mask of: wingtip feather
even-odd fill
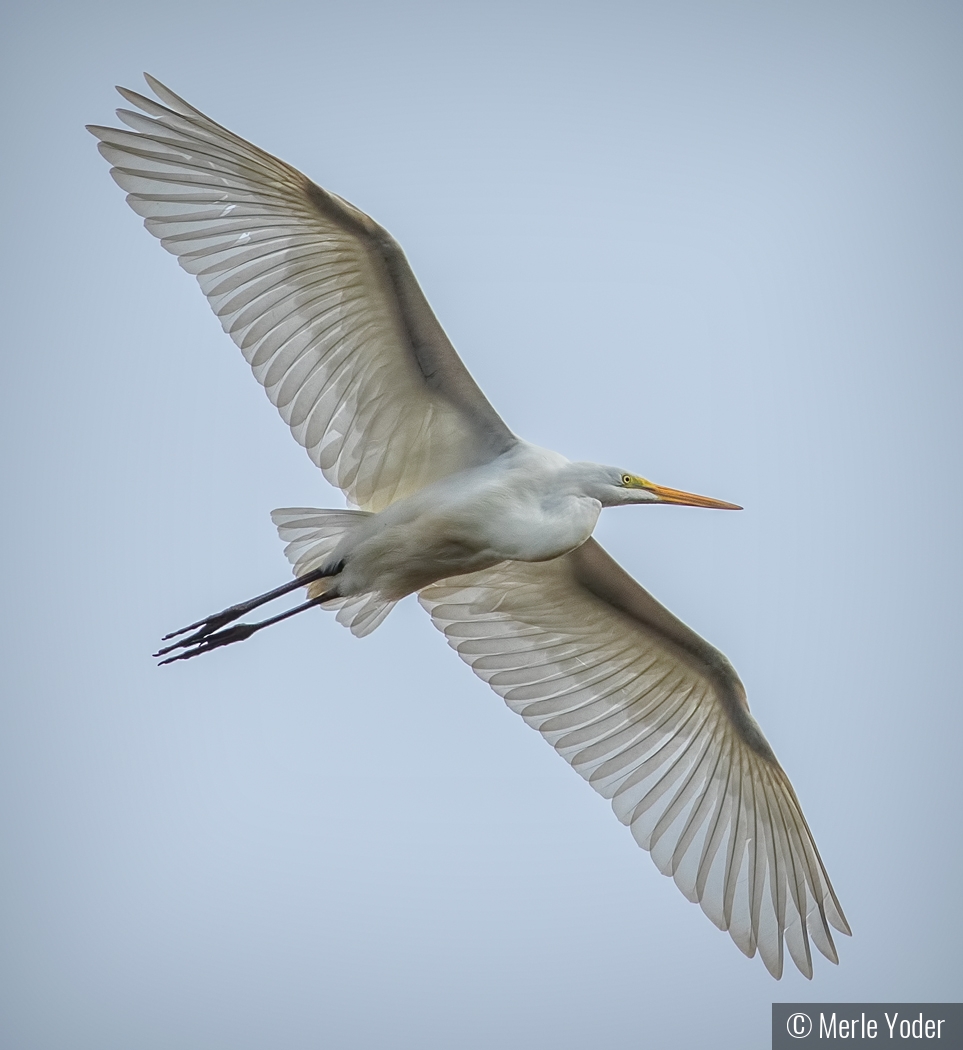
[[[203,113],[191,105],[155,77],[145,71],[143,75],[148,85],[160,101],[175,111],[183,115],[207,119]]]

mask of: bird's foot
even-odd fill
[[[216,630],[217,625],[209,627],[204,631],[199,631],[185,640],[163,648],[153,655],[159,657],[183,647],[185,651],[159,661],[161,665],[188,659],[226,645],[245,640],[261,627],[261,624],[246,624],[242,623],[223,630]],[[215,623],[217,617],[212,617],[207,623]],[[229,619],[220,622],[230,622]]]
[[[218,613],[207,617],[192,624],[163,636],[162,641],[167,641],[190,632],[196,632],[190,637],[160,650],[156,655],[161,655],[178,647],[191,644],[213,633],[242,616],[260,603],[258,598],[250,601],[232,606]]]

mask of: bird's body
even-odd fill
[[[357,510],[285,509],[273,513],[295,580],[185,628],[159,653],[173,663],[227,645],[312,606],[328,608],[358,636],[376,629],[398,599],[414,592],[459,656],[602,795],[658,865],[748,956],[760,952],[771,974],[781,976],[785,948],[803,974],[812,975],[811,943],[836,962],[831,929],[850,932],[789,781],[748,709],[744,687],[727,659],[653,599],[591,537],[603,507],[655,503],[738,510],[732,504],[667,488],[617,468],[575,461],[523,441],[507,427],[475,384],[428,305],[400,247],[373,219],[292,168],[220,126],[153,79],[147,79],[162,102],[119,88],[140,111],[117,111],[132,131],[92,126],[113,174],[147,227],[192,275],[299,443]],[[254,624],[235,622],[247,613],[300,587],[308,590],[304,604]]]
[[[571,463],[557,453],[521,441],[491,462],[446,477],[393,504],[348,531],[332,553],[332,562],[345,564],[335,579],[342,597],[374,592],[387,599],[397,600],[445,578],[486,569],[505,561],[539,562],[557,558],[583,544],[593,532],[602,508],[602,485],[591,493],[592,464]]]

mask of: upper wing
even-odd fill
[[[355,505],[375,511],[445,475],[496,457],[516,440],[473,381],[432,312],[399,246],[383,228],[344,200],[314,184],[300,172],[221,127],[149,76],[147,81],[166,106],[123,88],[118,91],[144,113],[118,109],[118,117],[134,131],[91,126],[131,207],[145,218],[145,225],[198,281],[224,328],[235,341],[293,433],[330,482],[342,488]]]
[[[830,927],[850,933],[794,791],[749,711],[742,684],[727,659],[662,607],[591,540],[564,557],[544,563],[507,562],[488,570],[442,581],[424,589],[418,596],[454,649],[605,798],[658,865],[750,957],[758,949],[771,974],[781,977],[785,942],[796,965],[808,977],[812,976],[811,940],[833,962],[838,961]]]

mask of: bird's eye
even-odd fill
[[[631,475],[624,474],[621,480],[623,485],[626,486],[630,485],[633,479]]]

